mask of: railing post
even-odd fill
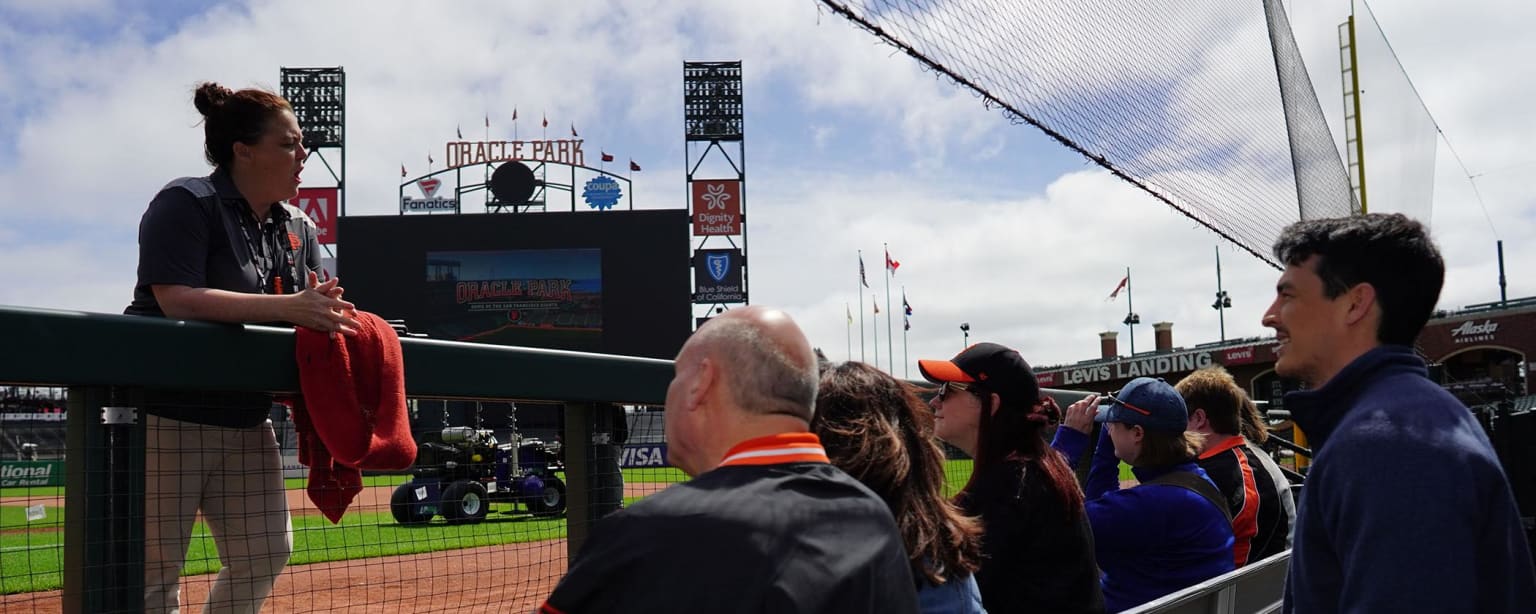
[[[592,504],[592,488],[595,483],[592,477],[593,465],[589,462],[594,411],[593,405],[589,403],[566,403],[563,438],[567,492],[567,550],[568,560],[573,559],[584,543],[589,533],[595,508]]]
[[[66,461],[63,611],[70,613],[142,611],[144,604],[144,455],[145,430],[136,391],[104,386],[77,386],[69,388],[66,446],[71,455]]]

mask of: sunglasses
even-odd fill
[[[942,402],[952,394],[958,392],[963,392],[971,390],[973,384],[958,382],[944,382],[936,395],[936,399]]]

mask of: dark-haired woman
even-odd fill
[[[956,499],[965,512],[983,519],[983,558],[976,576],[986,609],[994,614],[1016,612],[1101,613],[1104,603],[1096,567],[1093,537],[1084,508],[1084,496],[1066,460],[1048,447],[1043,432],[1060,419],[1055,405],[1043,402],[1033,371],[1016,351],[995,343],[978,343],[949,360],[920,360],[919,369],[927,380],[943,386],[931,402],[936,412],[936,436],[975,459],[972,474]]]
[[[174,179],[154,197],[140,221],[138,278],[128,315],[241,323],[283,323],[355,335],[352,311],[335,279],[319,284],[320,254],[313,222],[285,202],[295,197],[307,151],[289,103],[273,93],[256,89],[232,90],[207,82],[197,88],[193,101],[204,120],[206,160],[215,168],[209,176]],[[198,512],[202,512],[223,564],[203,610],[222,612],[257,612],[291,553],[291,532],[278,447],[270,417],[272,397],[262,393],[191,393],[158,390],[146,392],[145,610],[153,613],[179,609],[179,576]]]
[[[917,585],[920,609],[925,613],[982,614],[981,596],[972,575],[980,561],[980,526],[977,519],[963,515],[958,507],[944,497],[944,455],[932,438],[934,418],[910,386],[864,363],[846,362],[823,369],[811,429],[820,439],[832,463],[870,488],[886,502],[895,517]]]

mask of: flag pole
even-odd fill
[[[885,287],[887,303],[888,347],[888,370],[894,376],[893,326],[892,322],[893,314],[891,307],[890,294],[891,261],[888,249],[888,244],[883,243],[885,255],[885,261],[884,265],[885,273]]]
[[[874,362],[873,366],[878,370],[878,315],[876,314],[872,319],[872,357]],[[878,311],[877,297],[872,293],[871,303],[875,310]]]
[[[909,316],[906,315],[908,307],[905,297],[904,284],[901,289],[904,300],[904,321],[903,344],[903,379],[910,379],[909,370],[909,361],[907,348],[909,325]]]
[[[865,353],[864,318],[862,295],[863,279],[863,272],[862,251],[858,250],[860,269],[859,278],[856,282],[856,293],[858,294],[860,302],[859,319],[861,348],[860,361],[862,362],[867,360]]]
[[[846,317],[845,319],[846,325],[845,325],[847,340],[847,344],[848,348],[847,353],[848,358],[846,359],[850,362],[852,361],[851,354],[851,337],[852,317]],[[845,302],[845,312],[851,312],[851,308],[848,303]]]

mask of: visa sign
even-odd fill
[[[620,454],[619,463],[622,468],[661,467],[668,466],[666,460],[666,444],[632,444],[624,447]]]

